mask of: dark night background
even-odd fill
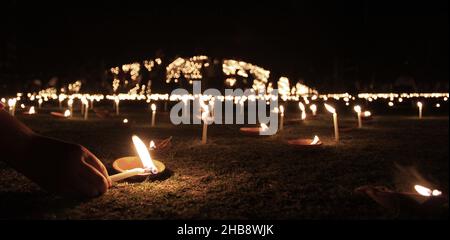
[[[212,57],[240,59],[263,67],[272,71],[272,80],[276,76],[285,75],[293,81],[300,79],[323,92],[413,90],[424,91],[448,91],[448,1],[365,1],[276,1],[270,2],[258,1],[244,3],[240,1],[179,2],[167,1],[156,2],[138,1],[98,1],[94,2],[70,1],[51,2],[29,1],[7,1],[1,3],[0,14],[1,33],[0,44],[0,92],[17,91],[24,82],[37,78],[46,81],[55,76],[63,80],[83,77],[94,82],[106,67],[159,56],[172,60],[177,56],[207,55]],[[415,88],[396,89],[399,79],[416,82]]]

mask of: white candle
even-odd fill
[[[112,182],[116,182],[127,178],[135,176],[141,174],[145,173],[147,171],[143,168],[136,168],[128,170],[127,170],[124,172],[109,176]]]
[[[280,116],[280,123],[279,130],[283,130],[284,126],[284,107],[282,104],[279,108]]]
[[[421,102],[417,102],[417,105],[419,109],[419,119],[423,118],[422,117],[422,112],[423,104]]]
[[[38,101],[38,104],[39,110],[42,106],[43,100],[40,98]]]
[[[361,107],[359,105],[355,105],[357,106],[354,106],[354,109],[357,114],[358,122],[358,128],[362,128],[362,122],[361,111]]]
[[[331,106],[325,103],[324,105],[325,107],[329,112],[333,114],[333,119],[334,127],[335,139],[337,143],[339,140],[339,134],[338,127],[337,114],[335,109]]]
[[[205,121],[203,125],[202,136],[202,144],[206,144],[207,142],[207,124]]]
[[[83,99],[83,105],[85,106],[84,109],[84,120],[87,120],[88,118],[89,106],[89,102],[85,99]]]
[[[306,118],[306,110],[304,104],[301,102],[299,102],[299,106],[301,113],[301,120],[305,120]]]
[[[207,134],[208,118],[210,113],[209,112],[209,108],[208,106],[203,104],[202,107],[203,112],[202,115],[203,124],[202,135],[202,144],[206,144],[207,142]]]
[[[312,111],[313,116],[316,116],[317,106],[315,104],[311,104],[310,106],[310,110]]]
[[[335,139],[337,143],[339,140],[338,122],[337,119],[337,113],[333,113],[334,128],[335,134]]]
[[[151,127],[154,127],[155,125],[155,120],[156,110],[156,106],[155,104],[151,104],[152,116],[151,123]]]
[[[117,98],[113,101],[115,101],[116,115],[119,115],[119,100],[120,102],[119,98]]]
[[[16,100],[15,98],[13,99],[9,99],[8,102],[9,109],[9,113],[13,116],[15,115],[15,110]]]
[[[73,100],[74,99],[70,98],[67,103],[68,103],[69,110],[72,116],[73,110]]]

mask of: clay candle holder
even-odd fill
[[[135,156],[119,158],[113,162],[113,168],[120,173],[110,176],[110,177],[113,182],[120,181],[129,178],[136,180],[143,180],[150,177],[153,178],[160,176],[165,170],[165,166],[162,162],[152,159],[148,150],[146,146],[139,137],[138,138],[135,134],[132,138],[135,147],[139,157]]]
[[[56,112],[51,112],[50,114],[55,117],[62,118],[68,118],[72,115],[71,114],[70,110],[66,110],[64,113]]]
[[[241,133],[245,134],[246,135],[260,135],[260,133],[268,129],[267,125],[263,124],[261,124],[261,127],[243,127],[239,129]]]
[[[318,137],[319,136],[315,136],[314,139],[298,139],[288,140],[287,144],[294,146],[302,148],[314,148],[322,145],[322,143]]]

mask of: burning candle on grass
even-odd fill
[[[282,105],[280,105],[279,109],[280,117],[280,121],[279,130],[283,130],[284,126],[284,106]]]
[[[354,106],[354,110],[357,114],[358,122],[358,128],[362,128],[362,122],[361,107],[359,105],[355,105],[357,106]]]
[[[84,108],[84,120],[87,120],[88,118],[89,107],[89,103],[87,99],[86,98],[82,98],[82,105],[84,106],[83,110]]]
[[[38,108],[41,109],[42,107],[43,99],[41,98],[39,98],[38,103]]]
[[[13,99],[9,99],[8,102],[9,112],[13,117],[15,114],[15,109],[17,100],[14,97]]]
[[[162,162],[152,159],[148,150],[146,146],[142,140],[137,136],[133,134],[132,139],[135,149],[138,154],[138,157],[126,157],[115,160],[112,167],[121,173],[110,175],[111,181],[115,182],[123,180],[127,178],[133,177],[138,175],[143,176],[156,175],[163,172],[165,170],[165,166]]]
[[[418,101],[420,102],[417,102],[417,106],[419,111],[419,119],[422,119],[422,112],[423,106],[422,102]]]
[[[155,120],[156,110],[156,106],[153,102],[153,104],[151,104],[152,116],[151,123],[151,127],[154,127],[155,125]]]
[[[322,145],[322,143],[317,135],[315,135],[313,139],[295,139],[289,140],[286,142],[290,145],[301,148],[312,148],[317,147]]]
[[[61,94],[58,96],[58,100],[59,104],[58,102],[59,106],[59,109],[62,109],[62,102],[65,98],[65,96]]]
[[[71,111],[69,110],[65,110],[64,114],[64,118],[65,117],[67,118],[71,116]]]
[[[202,137],[202,144],[206,144],[207,142],[207,127],[210,122],[211,122],[211,118],[210,114],[209,107],[208,105],[202,104],[202,112],[201,117],[203,122]]]
[[[28,112],[26,113],[30,115],[36,114],[36,112],[34,106],[31,106]]]
[[[73,113],[73,100],[74,99],[70,98],[67,103],[68,105],[68,106],[70,113]]]
[[[119,115],[120,111],[119,113],[119,108],[120,100],[117,96],[114,100],[115,105],[116,115]]]
[[[316,135],[315,135],[312,142],[311,141],[310,145],[317,145],[320,141],[319,137]]]
[[[434,196],[438,196],[442,195],[442,192],[436,189],[432,190],[426,187],[419,185],[415,185],[414,187],[417,193],[423,196],[427,196],[430,197]]]
[[[334,127],[335,139],[337,143],[339,140],[339,136],[338,123],[336,109],[331,106],[325,103],[324,105],[327,110],[328,111],[333,114],[333,119]]]
[[[314,104],[312,104],[310,105],[310,109],[312,112],[313,116],[316,116],[317,108],[318,107]]]
[[[305,105],[301,102],[299,102],[299,106],[301,113],[301,120],[305,120],[306,118],[306,112]]]

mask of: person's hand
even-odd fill
[[[112,184],[106,169],[100,160],[93,154],[83,146],[37,135],[33,135],[24,150],[24,154],[19,161],[12,163],[15,168],[44,189],[60,195],[75,197],[94,197],[105,193]]]

